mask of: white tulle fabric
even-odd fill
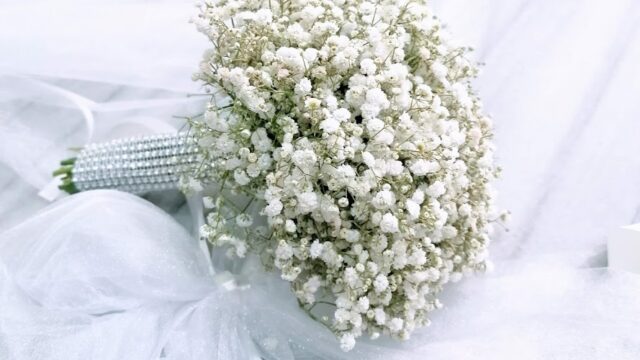
[[[73,154],[68,148],[111,138],[177,130],[184,122],[171,116],[200,113],[204,100],[186,95],[200,91],[189,77],[207,43],[186,21],[192,12],[191,0],[23,1],[0,0],[0,217],[0,359],[23,360],[76,359],[175,360],[226,359],[640,359],[640,276],[607,270],[604,243],[609,229],[639,220],[640,178],[639,105],[640,79],[640,3],[634,0],[599,1],[437,0],[433,4],[459,39],[476,47],[479,59],[488,62],[477,88],[496,123],[499,162],[504,166],[504,178],[499,184],[501,204],[515,213],[508,233],[499,233],[492,248],[496,271],[449,286],[443,295],[444,309],[434,313],[432,326],[416,333],[407,343],[385,340],[359,342],[353,352],[342,353],[331,333],[302,312],[279,275],[262,271],[257,261],[233,262],[213,253],[213,269],[191,229],[199,223],[198,206],[174,206],[170,195],[153,195],[154,203],[119,192],[95,191],[48,203],[37,194],[49,185],[49,175],[60,159]]]
[[[0,238],[0,354],[9,359],[230,359],[290,359],[345,358],[333,336],[322,326],[312,321],[300,310],[285,284],[274,274],[264,273],[252,258],[242,263],[221,261],[215,264],[216,274],[211,273],[208,260],[191,235],[168,215],[149,202],[128,194],[112,191],[94,191],[77,195],[57,202],[22,224],[2,234]],[[362,357],[367,346],[349,355]],[[375,350],[366,355],[375,356]]]
[[[640,350],[637,343],[638,318],[629,318],[631,314],[640,314],[640,280],[629,275],[609,273],[605,270],[571,270],[561,267],[529,268],[505,275],[472,280],[446,294],[447,309],[436,315],[433,327],[419,332],[414,339],[404,344],[362,342],[352,353],[344,354],[329,331],[311,320],[299,309],[286,284],[274,274],[264,273],[253,259],[241,263],[228,261],[214,255],[216,274],[211,274],[208,260],[191,235],[168,215],[149,202],[128,194],[111,191],[94,191],[73,196],[57,202],[0,237],[0,353],[6,359],[172,359],[176,360],[201,359],[479,359],[602,358],[623,359]]]

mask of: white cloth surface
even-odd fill
[[[540,268],[536,266],[505,275],[469,281],[446,294],[447,309],[435,315],[433,327],[421,331],[409,342],[402,344],[392,343],[385,339],[375,343],[364,340],[351,353],[343,353],[331,333],[299,309],[286,284],[275,274],[261,272],[257,260],[251,259],[241,265],[214,256],[217,275],[210,274],[208,261],[191,235],[155,205],[129,194],[112,191],[91,191],[58,201],[0,236],[0,353],[6,359],[214,359],[218,360],[263,359],[481,359],[599,358],[632,359],[640,348],[635,340],[639,320],[631,315],[640,313],[640,279],[633,275],[609,273],[605,270],[571,270],[561,266]],[[235,277],[226,276],[226,271],[234,271]],[[229,287],[234,280],[239,287]]]
[[[640,141],[640,102],[640,3],[634,0],[597,1],[593,0],[437,0],[432,3],[460,43],[473,45],[477,59],[487,63],[476,85],[495,123],[498,159],[505,171],[498,185],[501,206],[514,212],[509,232],[500,232],[491,248],[497,270],[490,274],[450,285],[442,297],[446,308],[434,314],[432,326],[415,334],[407,343],[362,341],[352,353],[342,354],[330,333],[304,316],[275,274],[264,274],[242,279],[250,289],[227,291],[208,272],[196,240],[174,221],[145,200],[114,192],[86,193],[49,205],[37,196],[59,159],[71,154],[68,149],[89,141],[178,128],[182,121],[171,116],[199,113],[203,100],[185,95],[200,91],[189,79],[207,42],[187,23],[191,1],[8,1],[0,0],[0,159],[0,313],[0,359],[246,359],[259,354],[267,359],[364,358],[406,359],[636,359],[640,357],[640,276],[606,270],[605,242],[607,233],[614,227],[640,220]],[[186,226],[190,226],[189,216],[178,197],[154,194],[150,198]],[[228,268],[245,275],[254,264],[248,263],[246,269]],[[230,264],[216,263],[219,272]]]

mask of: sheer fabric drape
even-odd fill
[[[602,2],[588,0],[552,1],[433,1],[434,7],[460,41],[475,46],[478,59],[487,63],[477,85],[487,109],[495,118],[499,162],[504,166],[504,177],[498,185],[502,205],[514,213],[509,233],[499,230],[492,248],[495,272],[450,286],[443,295],[444,309],[434,314],[432,326],[418,332],[406,343],[362,341],[352,353],[342,353],[330,332],[300,312],[285,283],[276,274],[264,273],[253,259],[240,265],[216,260],[214,275],[191,230],[194,220],[185,207],[166,205],[167,199],[157,194],[152,197],[156,204],[122,193],[103,191],[81,194],[49,204],[37,194],[50,183],[49,175],[61,158],[74,155],[70,148],[115,137],[174,131],[184,124],[177,116],[198,114],[204,103],[198,85],[189,80],[207,43],[186,21],[194,11],[190,1],[0,1],[0,180],[0,307],[0,358],[15,359],[394,359],[529,359],[552,358],[583,359],[636,359],[640,354],[640,277],[606,270],[605,238],[611,228],[638,220],[640,149],[636,136],[640,131],[640,106],[635,99],[640,91],[640,4],[633,0]],[[158,209],[157,205],[170,209],[173,217]]]

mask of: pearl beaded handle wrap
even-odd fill
[[[114,140],[106,143],[91,144],[82,150],[77,157],[62,161],[59,169],[54,172],[54,176],[62,176],[62,183],[59,188],[69,193],[73,193],[95,189],[115,189],[132,193],[138,194],[153,190],[178,189],[179,174],[197,162],[199,157],[194,138],[185,133],[179,133]]]

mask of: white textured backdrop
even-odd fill
[[[514,213],[507,233],[500,231],[492,247],[496,273],[452,287],[445,296],[447,308],[435,316],[433,326],[411,340],[416,352],[432,358],[513,358],[640,359],[640,277],[606,271],[606,236],[613,228],[640,220],[640,3],[636,0],[597,1],[593,0],[434,0],[433,6],[459,42],[475,47],[474,56],[485,65],[476,85],[488,111],[494,118],[498,148],[498,161],[505,170],[498,185],[500,205]],[[185,94],[199,92],[189,77],[207,43],[186,21],[194,10],[189,1],[46,1],[0,1],[0,232],[29,217],[48,203],[36,195],[47,182],[49,174],[68,147],[82,145],[88,138],[87,123],[94,123],[93,140],[181,126],[171,115],[192,113],[201,104],[197,97],[185,100]],[[179,202],[163,202],[163,207],[177,213]]]

